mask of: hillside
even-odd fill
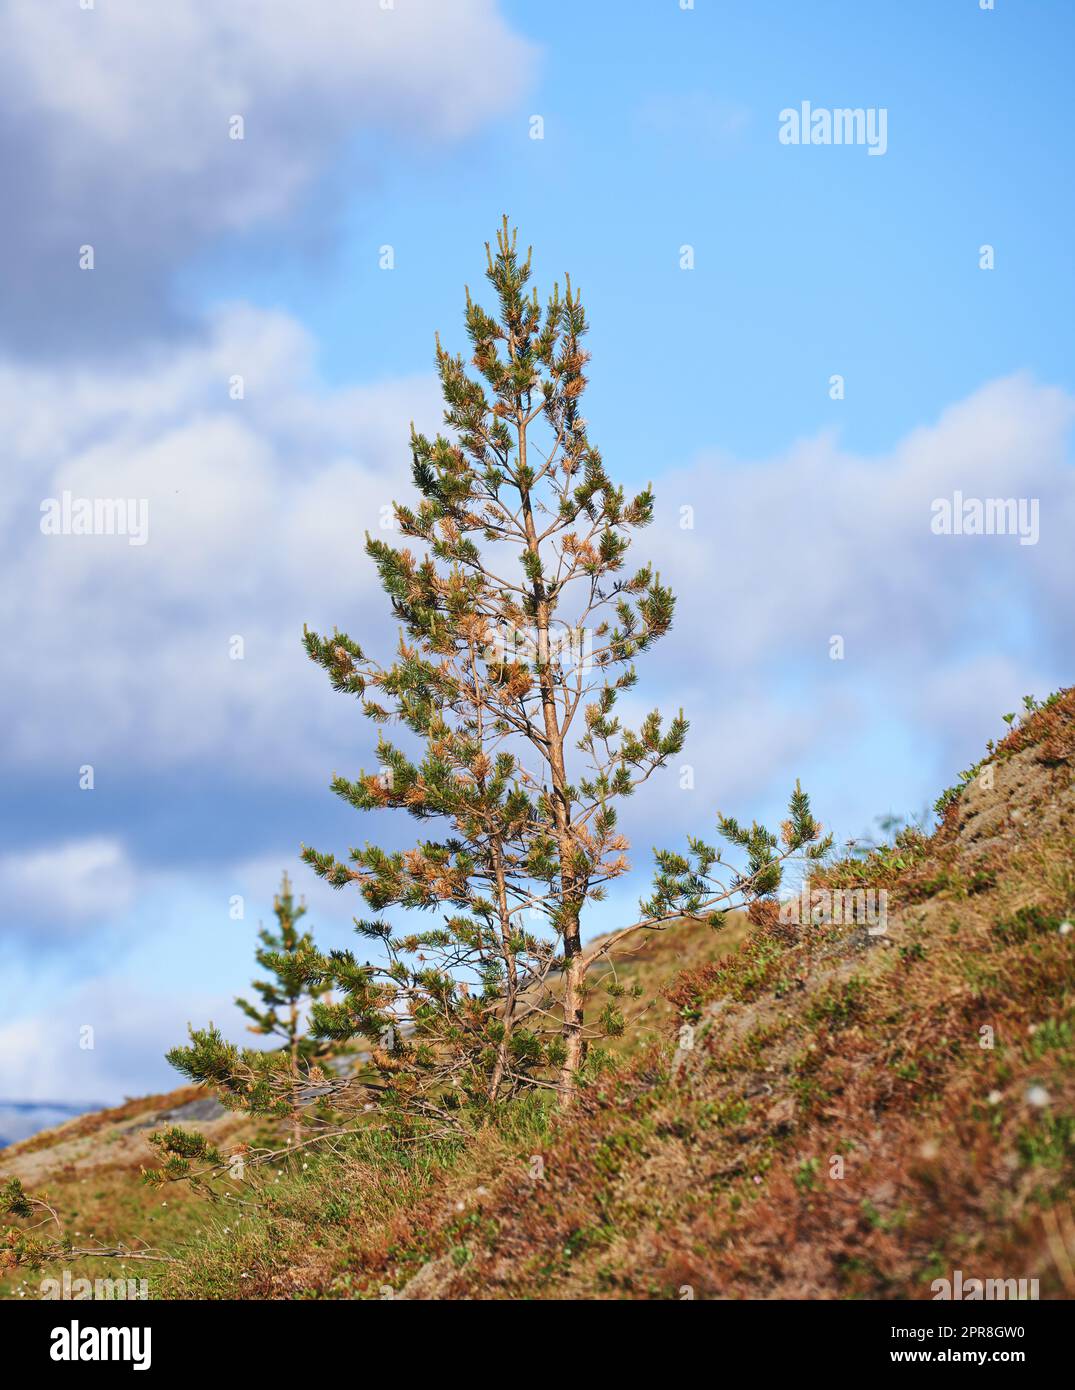
[[[28,1191],[45,1197],[60,1215],[74,1248],[127,1245],[132,1251],[151,1248],[172,1250],[197,1232],[202,1222],[204,1203],[179,1186],[162,1197],[141,1184],[140,1169],[153,1161],[146,1135],[166,1124],[180,1124],[225,1146],[253,1133],[251,1121],[225,1112],[216,1099],[189,1085],[173,1092],[131,1100],[120,1106],[79,1116],[55,1128],[42,1131],[0,1152],[0,1183],[17,1177]],[[58,1268],[70,1268],[73,1277],[118,1277],[119,1273],[142,1276],[149,1271],[142,1262],[107,1259],[73,1259]],[[0,1254],[0,1297],[36,1296],[41,1278],[58,1270],[4,1269]]]
[[[130,1181],[150,1158],[145,1132],[177,1118],[223,1147],[249,1132],[250,1122],[188,1108],[207,1104],[192,1089],[75,1122],[0,1154],[0,1172],[49,1189],[51,1200],[104,1240],[143,1238],[179,1257],[150,1275],[157,1296],[476,1298],[930,1297],[930,1281],[962,1268],[966,1277],[1038,1278],[1042,1297],[1075,1296],[1075,1225],[1070,1206],[1075,1175],[1075,692],[1069,691],[1020,723],[946,801],[942,824],[928,839],[910,830],[891,848],[833,866],[813,880],[817,890],[875,889],[889,894],[885,933],[826,923],[802,928],[781,921],[774,905],[735,927],[743,945],[680,923],[627,963],[650,1003],[638,1039],[563,1125],[539,1104],[519,1107],[498,1131],[408,1150],[368,1131],[342,1140],[333,1159],[315,1155],[271,1169],[216,1205],[201,1204],[177,1184],[158,1192]]]

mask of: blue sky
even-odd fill
[[[1009,6],[984,14],[974,4],[700,4],[686,13],[670,2],[634,6],[506,5],[514,26],[544,48],[540,77],[530,98],[453,150],[410,160],[356,139],[353,158],[373,160],[380,183],[373,198],[365,186],[338,203],[340,173],[301,212],[306,232],[287,244],[273,228],[226,252],[214,247],[183,280],[190,293],[205,304],[237,294],[288,309],[317,332],[320,370],[332,382],[407,372],[427,365],[433,324],[448,333],[458,323],[460,278],[480,275],[480,248],[505,210],[534,247],[546,278],[570,267],[587,294],[596,362],[591,407],[608,451],[635,477],[644,474],[650,449],[662,460],[690,455],[703,437],[744,456],[765,455],[798,436],[838,424],[848,445],[876,451],[988,378],[1031,365],[1048,381],[1070,380],[1070,255],[1065,234],[1072,212],[1068,89],[1075,16],[1063,3]],[[775,140],[776,112],[807,98],[816,106],[887,106],[891,147],[883,159],[859,149],[816,151],[784,147]],[[848,397],[836,413],[825,389],[830,368],[849,377]],[[977,269],[977,247],[997,245],[999,273],[984,278]],[[345,231],[326,254],[309,243],[334,218]],[[397,273],[379,271],[376,248],[387,241],[396,249]],[[687,278],[678,269],[678,247],[694,244],[698,268]],[[526,139],[531,110],[545,117],[545,140]],[[624,407],[651,392],[660,409]]]
[[[682,596],[675,633],[640,672],[642,701],[687,709],[695,790],[682,794],[673,773],[627,816],[637,873],[592,927],[627,913],[647,881],[649,845],[711,830],[713,809],[771,817],[797,775],[841,838],[863,832],[881,811],[917,812],[974,759],[1021,697],[1071,683],[1072,172],[1069,89],[1075,15],[1066,3],[780,3],[520,4],[310,1],[303,26],[291,5],[184,0],[151,14],[129,0],[101,0],[90,14],[57,0],[0,4],[4,157],[18,191],[0,263],[10,310],[0,331],[0,398],[12,423],[5,527],[5,780],[0,1098],[110,1099],[172,1082],[161,1054],[191,1020],[238,1029],[229,999],[247,984],[253,937],[283,867],[289,867],[327,944],[345,944],[355,904],[327,891],[296,860],[300,841],[326,850],[411,832],[364,823],[329,794],[329,775],[368,763],[368,729],[303,657],[302,622],[388,643],[392,632],[360,548],[362,533],[407,485],[407,424],[438,425],[431,342],[460,346],[463,283],[481,291],[484,244],[506,211],[534,250],[541,289],[570,270],[592,320],[589,429],[616,477],[657,486],[658,522],[637,542]],[[150,542],[40,534],[40,502],[63,492],[150,499]],[[1040,498],[1041,540],[931,535],[930,502],[953,493]],[[885,108],[888,148],[781,145],[778,113],[807,100],[817,107]],[[247,122],[241,143],[220,134],[236,110]],[[96,249],[92,273],[72,268],[84,242]],[[995,247],[995,270],[978,268],[982,244]],[[227,915],[234,893],[247,900],[243,922]],[[830,660],[831,635],[845,637],[846,659]],[[244,376],[244,400],[228,399],[232,374]],[[241,663],[226,654],[233,634],[247,644]]]

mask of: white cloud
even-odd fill
[[[681,598],[672,645],[677,663],[691,662],[706,652],[728,671],[786,668],[792,659],[827,660],[830,635],[843,635],[849,671],[921,672],[945,667],[973,645],[1003,646],[1013,618],[1058,622],[1048,634],[1058,655],[1070,640],[1070,608],[1062,601],[1073,579],[1070,540],[1075,524],[1075,501],[1068,441],[1075,405],[1070,395],[1021,375],[991,383],[946,411],[935,424],[914,430],[884,457],[864,458],[844,452],[832,434],[802,442],[775,459],[747,464],[710,454],[658,484],[658,526],[644,542]],[[1041,509],[1041,537],[1037,546],[1021,546],[1014,536],[938,536],[931,533],[931,502],[959,490],[969,497],[1038,497]],[[679,529],[680,506],[694,507],[694,530]]]
[[[28,346],[56,351],[72,344],[129,344],[132,331],[168,327],[167,276],[211,237],[246,229],[294,210],[299,195],[335,161],[339,177],[369,182],[411,143],[444,148],[519,101],[529,84],[537,51],[502,20],[494,0],[402,0],[392,8],[354,0],[105,0],[88,10],[71,0],[7,0],[0,11],[0,157],[20,197],[9,200],[0,234],[0,280],[7,300],[3,331]],[[76,260],[81,245],[93,245],[97,264],[92,276],[79,272]],[[362,155],[339,164],[355,135],[362,136]],[[242,140],[232,138],[234,116],[243,118]]]
[[[1054,689],[1055,674],[1037,664],[1000,651],[969,655],[963,660],[924,674],[913,707],[913,718],[929,735],[965,749],[967,761],[977,761],[984,751],[980,729],[988,730],[987,736],[998,738],[1008,732],[1001,718],[1007,712],[1023,713],[1023,696],[1030,694],[1039,698]],[[1070,669],[1064,673],[1064,684],[1070,684],[1073,678]]]
[[[1,607],[15,636],[0,658],[14,709],[18,763],[106,761],[126,772],[200,766],[243,779],[320,785],[348,748],[358,766],[369,755],[369,732],[308,663],[299,645],[303,621],[323,630],[338,624],[374,648],[391,642],[392,620],[361,542],[392,498],[409,495],[408,421],[435,430],[441,411],[435,380],[425,376],[363,388],[324,390],[312,378],[310,340],[287,316],[234,306],[219,315],[205,344],[150,358],[140,372],[10,368],[0,374],[0,402],[22,403],[26,427],[11,441],[18,488],[9,496]],[[657,479],[658,522],[637,544],[680,596],[675,628],[642,672],[655,703],[683,707],[695,723],[688,756],[723,799],[766,780],[832,721],[866,720],[879,682],[887,690],[888,716],[919,720],[929,693],[968,680],[985,653],[1020,666],[1019,627],[1034,624],[1058,667],[1070,641],[1070,537],[1075,525],[1066,440],[1075,405],[1064,392],[1018,377],[988,385],[878,458],[854,457],[825,435],[758,465],[704,456],[695,467]],[[1009,537],[943,537],[930,532],[930,500],[959,488],[968,495],[1038,496],[1042,539],[1030,548]],[[148,498],[150,541],[133,548],[120,537],[44,537],[38,529],[40,500],[68,490],[75,495]],[[245,400],[229,400],[226,382],[238,370],[247,380]],[[829,662],[828,642],[837,633],[847,644],[844,662]],[[681,505],[694,507],[695,529],[678,529]],[[244,661],[228,659],[233,634],[245,639]],[[997,684],[973,681],[981,703]],[[1034,664],[1044,679],[1052,670],[1047,654]]]
[[[0,892],[8,906],[11,919],[27,918],[63,930],[79,923],[124,912],[131,903],[135,886],[135,873],[122,844],[112,838],[103,836],[79,839],[0,856]]]
[[[57,172],[74,181],[103,175],[135,192],[140,177],[164,173],[182,177],[217,169],[226,195],[214,216],[236,222],[271,212],[286,200],[294,184],[324,161],[328,147],[352,121],[412,130],[437,141],[458,138],[514,97],[531,73],[534,50],[504,23],[493,0],[406,0],[393,8],[338,0],[169,0],[168,5],[146,5],[140,0],[109,0],[91,12],[58,0],[7,0],[4,19],[8,103],[50,122]],[[246,117],[245,139],[229,141],[229,120],[234,114]],[[75,129],[79,144],[61,139]]]
[[[657,521],[636,543],[678,595],[675,628],[640,669],[650,706],[683,707],[693,726],[683,760],[692,763],[704,795],[682,796],[668,777],[654,787],[645,808],[666,829],[708,824],[711,808],[755,814],[780,803],[796,774],[826,794],[816,808],[843,833],[855,831],[895,795],[915,812],[1003,730],[999,715],[1070,681],[1075,624],[1069,599],[1075,580],[1075,501],[1069,445],[1075,402],[1069,394],[1020,375],[988,384],[876,458],[851,455],[831,433],[800,442],[775,458],[749,463],[714,454],[656,480]],[[967,497],[1037,497],[1042,532],[1037,546],[1021,546],[1015,536],[942,536],[931,533],[931,502],[959,490]],[[881,784],[878,759],[887,743],[890,750],[884,774],[898,786]],[[830,637],[843,637],[844,659],[830,660]],[[916,750],[911,769],[894,750],[905,745]],[[633,806],[626,816],[637,839],[641,809]],[[694,529],[679,527],[683,507],[693,508]]]
[[[183,1078],[164,1061],[164,1052],[186,1039],[188,1017],[199,1025],[213,1018],[235,1038],[243,1035],[233,1003],[225,996],[174,997],[147,989],[145,983],[118,976],[102,976],[72,990],[60,992],[48,1010],[0,1022],[0,1097],[22,1101],[52,1101],[116,1104],[126,1098],[158,1089],[168,1090],[184,1084]]]
[[[295,770],[324,779],[326,755],[308,758],[318,728],[309,701],[334,697],[301,651],[302,624],[352,626],[356,637],[388,629],[387,609],[363,549],[364,531],[378,531],[382,508],[409,487],[409,422],[413,416],[435,429],[442,410],[433,378],[422,376],[371,387],[321,391],[309,377],[310,341],[291,319],[238,306],[219,315],[205,344],[151,357],[138,374],[104,366],[97,372],[9,366],[0,373],[0,394],[27,423],[10,444],[18,485],[7,498],[1,612],[14,635],[0,657],[13,707],[18,761],[112,762],[129,771],[226,757],[229,770],[265,768],[269,749],[275,776]],[[72,497],[144,499],[148,504],[148,544],[131,547],[123,536],[45,536],[40,531],[41,501]],[[237,372],[245,377],[245,399],[229,399],[228,379]],[[245,642],[243,661],[230,659],[233,635]]]

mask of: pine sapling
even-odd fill
[[[167,1055],[168,1062],[196,1082],[210,1084],[234,1104],[251,1111],[290,1115],[293,1144],[302,1143],[302,1096],[311,1089],[310,1065],[325,1060],[328,1050],[324,1042],[313,1037],[307,1029],[307,1015],[332,986],[318,971],[320,957],[311,934],[299,930],[298,924],[308,911],[303,902],[296,902],[286,871],[273,904],[277,930],[261,927],[255,959],[267,977],[252,982],[260,1004],[238,997],[235,1002],[250,1021],[249,1032],[278,1041],[278,1048],[265,1052],[225,1045],[217,1029],[190,1030],[190,1046],[173,1048]]]

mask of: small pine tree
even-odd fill
[[[251,982],[261,1004],[237,996],[235,1003],[250,1020],[249,1032],[279,1040],[280,1048],[267,1054],[227,1047],[215,1029],[190,1030],[190,1046],[173,1048],[166,1056],[170,1063],[193,1080],[222,1087],[246,1108],[280,1113],[290,1110],[294,1144],[301,1142],[302,1118],[299,1096],[307,1084],[310,1064],[327,1056],[326,1044],[307,1032],[307,1017],[312,1007],[331,989],[331,982],[318,974],[314,964],[321,960],[311,933],[299,931],[298,924],[308,911],[304,902],[296,902],[286,870],[273,904],[278,929],[259,928],[255,960],[268,977]]]
[[[285,870],[279,892],[274,899],[273,909],[279,926],[276,932],[263,928],[259,930],[260,947],[254,953],[258,966],[271,973],[272,979],[251,982],[261,999],[261,1008],[240,997],[235,1002],[252,1022],[249,1031],[260,1035],[280,1038],[291,1063],[291,1069],[297,1085],[301,1079],[303,1064],[325,1055],[326,1048],[324,1043],[308,1035],[305,1030],[307,1009],[329,991],[330,982],[312,977],[308,962],[317,955],[313,939],[308,932],[300,933],[296,925],[308,913],[304,902],[295,902],[289,878]],[[296,1107],[293,1123],[295,1143],[301,1139],[301,1116]]]

